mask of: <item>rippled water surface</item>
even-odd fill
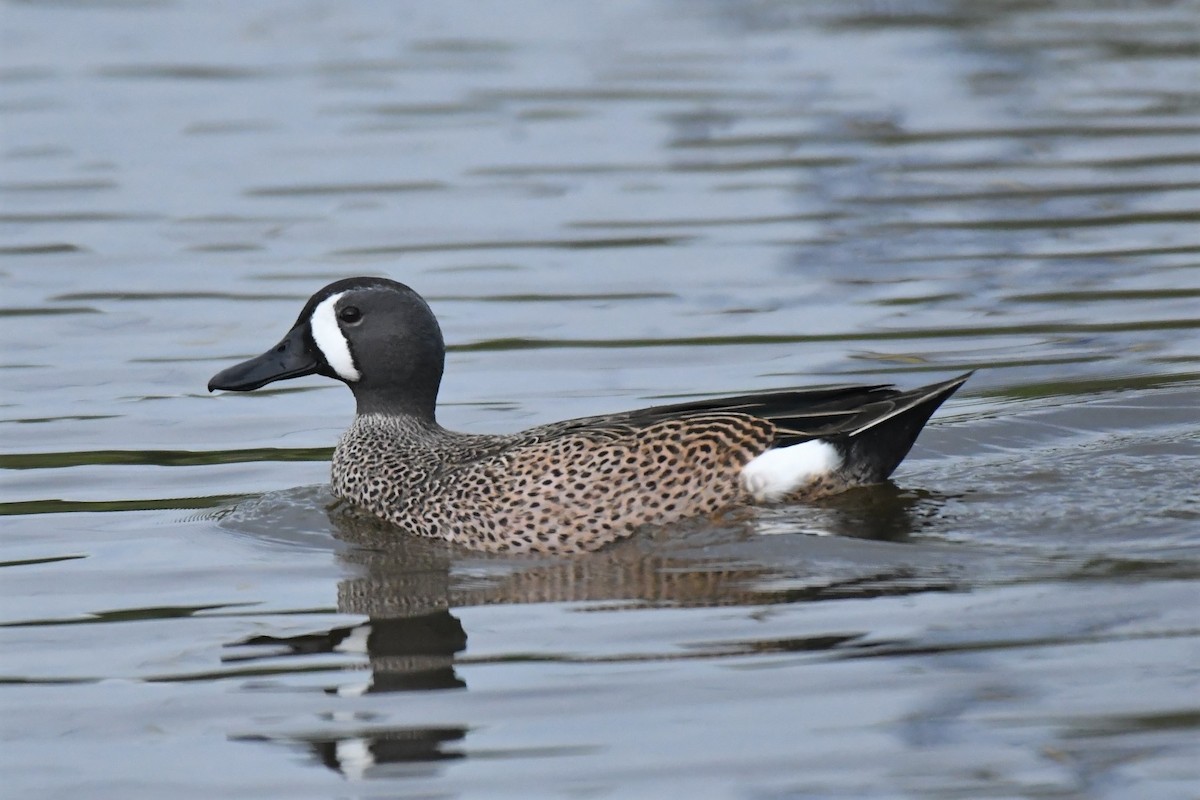
[[[497,796],[824,798],[1195,798],[1200,778],[1200,7],[1194,2],[542,2],[9,2],[0,4],[0,323],[1,331],[0,770],[13,797],[114,798]],[[975,368],[975,378],[937,415],[891,483],[807,506],[643,535],[591,557],[557,560],[487,558],[396,536],[328,504],[327,456],[353,411],[345,388],[314,377],[247,395],[207,395],[209,375],[276,342],[314,289],[355,273],[405,280],[429,298],[451,344],[440,421],[465,431],[496,431],[677,399],[826,382],[928,382]]]

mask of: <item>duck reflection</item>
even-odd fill
[[[455,664],[468,643],[467,633],[451,609],[478,605],[562,602],[611,602],[614,607],[758,605],[902,594],[948,588],[944,573],[922,575],[886,556],[863,557],[848,569],[845,565],[851,538],[899,543],[909,540],[943,504],[940,497],[900,490],[890,484],[853,491],[809,507],[766,510],[643,533],[594,554],[555,558],[508,557],[470,552],[442,542],[397,535],[391,527],[349,506],[334,504],[327,513],[341,540],[350,546],[337,554],[351,574],[338,585],[338,612],[366,617],[362,624],[291,637],[256,636],[230,645],[248,649],[225,658],[226,662],[337,653],[359,653],[368,661],[368,677],[327,688],[328,693],[342,695],[467,688]],[[322,763],[348,776],[374,776],[389,763],[393,770],[462,756],[455,746],[467,729],[379,728],[367,723],[355,732],[304,742]],[[803,649],[833,649],[853,637],[833,636],[805,641]],[[833,547],[836,557],[814,553],[812,544],[821,540]],[[356,676],[358,671],[339,671],[339,675]],[[796,533],[823,533],[821,539]],[[840,570],[830,570],[835,557]]]
[[[559,558],[511,557],[474,553],[442,542],[398,535],[390,526],[347,505],[334,504],[327,513],[341,540],[351,546],[338,553],[351,574],[338,585],[338,612],[366,617],[365,623],[291,637],[256,636],[230,645],[249,649],[226,656],[226,662],[333,653],[361,653],[369,660],[370,680],[327,690],[339,694],[464,688],[454,668],[456,655],[466,649],[467,633],[450,609],[466,606],[560,602],[611,602],[622,607],[756,605],[907,593],[941,587],[945,575],[923,578],[893,558],[863,557],[846,569],[847,553],[837,553],[841,573],[831,573],[828,556],[814,550],[812,533],[837,539],[864,539],[897,543],[908,541],[939,510],[944,498],[883,485],[848,492],[811,506],[770,509],[645,532],[594,554]]]
[[[464,726],[441,728],[399,728],[373,732],[369,735],[331,740],[310,741],[309,745],[316,757],[327,767],[352,779],[365,779],[396,776],[400,773],[410,776],[417,774],[433,774],[435,762],[462,758],[464,754],[449,748],[466,737],[467,730]]]
[[[390,777],[410,777],[431,775],[436,772],[438,762],[460,759],[465,756],[454,748],[454,744],[465,738],[468,728],[450,725],[450,727],[370,728],[358,733],[332,737],[303,737],[292,740],[303,744],[322,765],[351,779],[366,779]],[[270,737],[254,736],[236,737],[241,741],[272,741]]]

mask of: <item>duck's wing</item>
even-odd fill
[[[732,417],[749,417],[769,421],[776,429],[771,447],[785,447],[816,439],[831,442],[843,456],[845,467],[863,482],[885,480],[905,456],[928,419],[973,373],[968,372],[955,378],[911,390],[902,390],[890,385],[844,385],[798,389],[723,397],[685,403],[650,407],[622,413],[569,420],[530,429],[517,437],[527,442],[547,441],[563,436],[583,436],[596,441],[613,441],[667,420],[686,420],[694,425],[717,424]]]
[[[531,428],[526,433],[537,439],[584,432],[619,436],[664,420],[716,415],[741,414],[771,421],[778,430],[777,446],[784,446],[814,439],[854,435],[937,400],[929,410],[930,414],[973,374],[969,372],[951,380],[914,389],[902,391],[891,385],[843,385],[785,390],[715,398],[678,404],[655,406],[619,413],[574,419]]]

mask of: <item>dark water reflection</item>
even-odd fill
[[[14,794],[88,797],[592,795],[730,797],[1189,797],[1197,784],[1196,601],[1200,569],[1200,88],[1195,2],[726,2],[261,4],[257,3],[0,3],[0,377],[0,575],[0,769]],[[202,391],[212,372],[273,342],[312,290],[333,279],[367,272],[407,281],[431,300],[451,346],[441,417],[449,427],[493,432],[670,400],[825,382],[922,382],[978,368],[969,386],[939,413],[891,484],[827,501],[646,534],[585,560],[492,559],[394,536],[341,510],[328,513],[327,457],[351,410],[344,388],[312,381],[235,398]]]
[[[269,674],[304,670],[311,657],[356,653],[366,665],[342,670],[323,692],[342,697],[383,693],[467,689],[464,670],[484,665],[591,664],[735,658],[775,653],[842,654],[862,649],[868,630],[771,639],[707,642],[688,653],[674,652],[675,642],[665,638],[641,653],[572,653],[572,643],[564,639],[551,651],[508,652],[474,657],[468,650],[468,634],[454,609],[493,605],[572,604],[599,613],[658,608],[753,606],[901,596],[933,591],[958,591],[966,565],[951,565],[946,557],[922,567],[912,565],[910,555],[859,552],[836,539],[811,550],[774,546],[768,532],[795,524],[794,515],[764,513],[715,524],[708,522],[665,531],[650,531],[594,555],[557,559],[510,559],[477,555],[439,542],[398,538],[390,528],[347,507],[332,504],[329,518],[346,548],[338,553],[350,575],[338,583],[338,611],[366,619],[358,624],[290,636],[255,635],[229,644],[221,661],[245,674],[247,667]],[[410,776],[413,764],[463,758],[468,727],[415,728],[379,726],[365,713],[360,729],[341,730],[337,736],[240,736],[241,741],[278,741],[310,749],[323,765],[355,779]],[[829,500],[809,515],[814,532],[882,541],[903,541],[920,528],[917,517],[934,513],[932,500],[885,484]],[[274,501],[265,515],[243,507],[222,523],[236,530],[248,520],[278,519],[287,502]],[[505,754],[520,758],[592,754],[596,747],[548,747]],[[794,528],[781,536],[795,539]]]

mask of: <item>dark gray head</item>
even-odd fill
[[[279,380],[314,374],[343,380],[355,394],[359,413],[409,414],[433,422],[436,398],[443,370],[445,349],[439,325],[425,301],[408,286],[383,278],[360,277],[341,280],[326,286],[310,298],[290,331],[278,345],[258,357],[221,371],[210,380],[208,390],[250,391]]]

